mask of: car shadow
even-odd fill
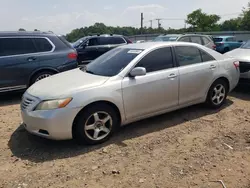
[[[23,93],[21,92],[12,92],[14,93],[0,94],[0,107],[11,105],[20,104],[22,96]]]
[[[57,159],[63,159],[85,154],[89,152],[97,150],[109,145],[114,144],[118,145],[120,147],[124,147],[128,146],[124,142],[124,141],[135,138],[140,137],[147,134],[160,131],[174,126],[178,126],[179,124],[199,118],[208,115],[217,113],[221,110],[233,104],[232,100],[227,100],[227,103],[219,110],[213,110],[205,108],[203,105],[197,105],[186,108],[151,118],[147,119],[137,122],[131,124],[120,128],[120,130],[108,141],[102,144],[93,146],[81,146],[77,144],[74,140],[66,141],[53,141],[44,139],[30,134],[26,131],[22,125],[17,128],[11,136],[8,145],[14,156],[23,160],[26,160],[37,163],[47,161],[51,161]]]
[[[250,89],[249,85],[241,84],[239,84],[234,90],[231,94],[230,92],[230,96],[243,100],[248,101],[250,101]]]

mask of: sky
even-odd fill
[[[250,0],[128,0],[124,1],[112,0],[49,0],[1,0],[0,13],[0,20],[1,30],[10,31],[17,30],[21,28],[28,30],[38,29],[42,31],[52,31],[59,34],[67,34],[73,29],[92,25],[98,21],[110,26],[131,26],[140,27],[140,13],[143,12],[144,16],[145,26],[151,26],[149,21],[157,18],[174,19],[181,19],[179,20],[162,20],[162,26],[165,28],[180,28],[184,27],[184,20],[188,14],[200,7],[205,13],[222,15],[222,21],[226,19],[237,17]],[[157,27],[157,22],[153,20],[153,27]]]

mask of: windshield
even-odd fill
[[[244,43],[243,44],[240,48],[246,49],[250,49],[250,40]]]
[[[111,77],[116,75],[121,71],[136,57],[144,50],[138,49],[118,48],[116,48],[106,53],[95,60],[93,61],[85,67],[85,71],[92,74],[98,75]]]
[[[178,37],[179,36],[159,36],[154,39],[155,42],[162,41],[176,41]]]
[[[221,38],[213,38],[213,41],[216,42],[222,42],[223,39]]]
[[[85,37],[81,38],[72,44],[73,46],[73,47],[77,48],[78,47],[85,41],[89,38],[88,37]]]

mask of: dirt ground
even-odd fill
[[[222,188],[221,183],[212,181],[222,180],[227,188],[250,188],[250,89],[239,88],[228,97],[227,104],[219,111],[210,110],[201,105],[194,106],[132,124],[123,128],[107,143],[97,146],[79,146],[73,141],[65,141],[59,142],[46,140],[29,134],[22,128],[19,107],[21,94],[5,95],[0,96],[0,187],[13,187],[17,188],[38,187],[121,188],[136,187],[149,188],[183,188],[187,187],[202,188]]]

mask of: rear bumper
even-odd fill
[[[75,61],[70,62],[66,64],[62,65],[56,68],[61,72],[62,72],[74,69],[78,67],[78,63],[75,59]]]

